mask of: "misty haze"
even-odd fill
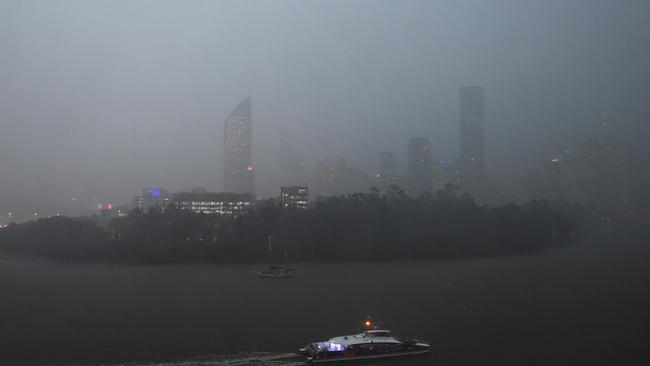
[[[282,366],[339,361],[362,365],[639,365],[649,363],[650,277],[650,2],[631,0],[464,0],[200,1],[0,0],[0,365],[255,365]]]

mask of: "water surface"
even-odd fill
[[[285,365],[300,363],[291,353],[307,342],[355,332],[359,323],[368,313],[396,334],[422,338],[432,343],[432,356],[359,363],[355,364],[458,365],[607,365],[648,360],[647,345],[649,329],[650,290],[650,257],[644,244],[632,241],[624,246],[608,236],[568,247],[530,255],[442,262],[308,264],[294,264],[298,269],[296,278],[281,280],[260,279],[248,272],[262,265],[218,266],[209,265],[155,266],[73,265],[30,260],[0,260],[0,364],[36,364]]]

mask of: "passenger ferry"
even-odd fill
[[[309,343],[299,351],[306,355],[308,363],[326,362],[350,360],[382,358],[422,354],[428,354],[430,349],[430,345],[423,341],[417,339],[406,337],[394,337],[389,330],[373,329],[358,334],[335,337],[325,341]],[[368,321],[365,325],[369,325]]]

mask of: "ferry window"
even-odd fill
[[[376,350],[381,351],[385,351],[390,349],[390,344],[384,343],[378,343],[374,346]]]

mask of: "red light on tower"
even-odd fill
[[[248,166],[247,164],[246,170],[250,172],[254,171],[253,170],[253,167],[250,163]]]

